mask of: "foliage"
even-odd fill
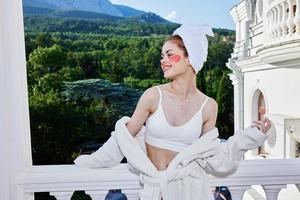
[[[169,80],[153,79],[140,79],[129,76],[124,78],[124,83],[133,88],[138,88],[144,90],[153,86],[165,83],[169,82],[167,81]]]
[[[226,70],[218,68],[214,68],[205,71],[205,83],[207,94],[215,99],[218,105],[218,111],[217,126],[220,132],[221,136],[221,137],[226,139],[233,134],[233,128],[234,130],[233,123],[233,88],[230,80],[227,74],[230,73],[230,69]]]
[[[64,17],[35,16],[25,16],[25,30],[29,32],[68,32],[85,33],[83,34],[91,33],[100,34],[132,36],[150,36],[154,34],[157,35],[170,35],[175,28],[179,26],[178,24],[168,23],[146,23],[142,21],[138,20],[128,19],[110,18],[100,18],[95,20],[87,19],[80,19]]]

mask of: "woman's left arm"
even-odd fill
[[[217,118],[218,108],[217,102],[214,99],[210,98],[209,99],[206,105],[204,106],[203,111],[203,119],[202,134],[204,134],[210,131],[215,127]],[[256,127],[259,130],[265,134],[270,129],[271,125],[270,119],[266,118],[263,120],[257,120],[253,121],[251,126],[252,128]]]
[[[216,152],[214,156],[207,158],[207,163],[205,169],[207,172],[218,175],[228,174],[234,171],[237,167],[245,152],[251,149],[253,149],[263,144],[266,139],[267,138],[265,134],[269,129],[271,125],[270,121],[267,118],[263,121],[253,121],[252,125],[244,130],[239,130],[224,143],[219,143],[219,147],[216,147]],[[210,134],[211,130],[216,132],[215,126],[217,115],[217,103],[211,98],[203,112],[203,116],[204,122],[202,130],[204,134]]]

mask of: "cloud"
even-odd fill
[[[172,21],[176,21],[178,19],[177,12],[175,11],[173,11],[167,15],[166,18],[167,20]]]

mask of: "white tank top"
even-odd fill
[[[162,105],[162,93],[159,87],[157,85],[156,87],[159,93],[159,103],[157,108],[154,113],[150,116],[148,118],[145,125],[145,141],[146,143],[156,147],[171,150],[177,152],[181,151],[191,144],[200,137],[202,128],[203,121],[202,116],[202,110],[206,103],[209,97],[207,97],[199,110],[193,116],[193,117],[184,124],[180,126],[174,126],[168,123],[167,119],[166,119]]]

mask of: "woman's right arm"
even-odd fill
[[[95,152],[90,155],[81,155],[74,160],[74,162],[77,166],[84,167],[92,168],[107,167],[112,167],[120,163],[124,156],[123,155],[116,141],[115,135],[113,135],[103,144],[104,145]],[[153,88],[148,88],[143,94],[140,98],[133,114],[130,120],[126,125],[130,133],[134,136],[137,134],[148,117],[149,115],[156,95]]]
[[[145,91],[144,92],[140,98],[134,111],[131,118],[127,124],[126,125],[129,132],[134,136],[138,133],[146,121],[150,114],[153,109],[154,103],[158,95],[156,90],[153,86]]]

